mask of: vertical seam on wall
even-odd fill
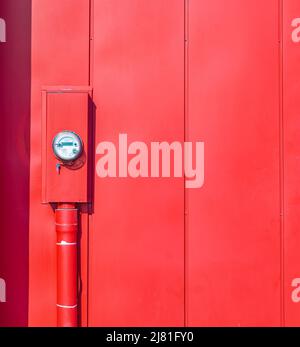
[[[284,120],[283,116],[284,110],[284,106],[283,79],[283,37],[284,39],[283,30],[283,0],[279,0],[279,128],[280,146],[279,153],[280,157],[279,164],[280,186],[280,312],[280,316],[281,326],[285,326],[285,288],[284,263],[284,208]]]
[[[188,47],[189,29],[189,0],[184,0],[184,142],[188,141],[189,135],[188,119],[189,109],[189,95],[188,91],[189,83],[189,51]],[[184,173],[184,326],[188,326],[188,191],[185,187],[186,178]]]
[[[94,14],[94,0],[89,0],[89,21],[90,25],[89,32],[89,85],[92,86],[93,86],[93,80],[94,60]]]
[[[89,0],[89,57],[89,86],[93,87],[94,63],[94,0]],[[89,305],[90,289],[89,285],[90,273],[90,229],[93,224],[92,215],[88,213],[87,220],[87,275],[86,279],[87,283],[87,288],[86,293],[87,291],[86,306],[87,304],[86,311],[86,317],[87,323],[86,321],[87,328],[89,325]],[[93,204],[93,200],[91,203]]]

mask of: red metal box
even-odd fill
[[[88,132],[90,88],[72,87],[48,87],[43,89],[42,96],[42,200],[43,203],[60,202],[79,202],[84,203],[89,201],[88,184]],[[53,151],[53,142],[55,135],[65,130],[72,131],[80,136],[83,146],[83,152],[80,158],[72,165],[65,165],[56,158]]]

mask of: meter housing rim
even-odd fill
[[[57,159],[65,165],[73,165],[73,163],[81,157],[83,153],[83,142],[81,138],[76,132],[69,130],[62,130],[55,135],[52,142],[52,149],[54,154]],[[55,143],[56,138],[63,133],[67,133],[75,135],[75,136],[78,140],[80,144],[80,149],[76,155],[76,157],[68,160],[69,159],[63,159],[61,158],[56,154]]]

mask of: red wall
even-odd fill
[[[295,0],[284,1],[283,12],[283,26],[282,75],[283,88],[282,89],[282,119],[283,153],[282,157],[283,167],[283,199],[282,204],[284,209],[284,213],[282,227],[284,231],[284,237],[282,241],[284,244],[284,285],[283,289],[285,294],[284,307],[284,320],[286,325],[293,326],[300,326],[300,270],[299,266],[300,262],[300,235],[299,231],[300,219],[300,111],[300,100],[299,96],[300,78],[300,42],[293,42],[291,32],[296,29],[291,25],[293,20],[300,17],[300,2]],[[292,300],[292,294],[294,290],[296,294],[296,302]],[[296,287],[292,284],[296,281]]]
[[[280,289],[281,271],[280,186],[279,175],[280,159],[279,152],[280,146],[279,127],[280,123],[279,72],[280,63],[278,38],[279,26],[279,2],[272,0],[229,0],[225,2],[221,0],[189,0],[189,49],[188,53],[189,75],[189,137],[193,142],[201,137],[205,142],[205,183],[202,189],[188,191],[189,212],[188,217],[187,244],[188,270],[187,281],[188,285],[187,296],[188,307],[187,320],[189,325],[218,325],[222,326],[279,325],[281,318],[281,293]]]
[[[0,194],[1,198],[0,217],[0,277],[6,281],[7,289],[7,303],[0,303],[0,326],[26,326],[28,311],[28,230],[29,208],[29,143],[30,121],[30,68],[31,12],[31,0],[0,0],[0,17],[6,20],[7,30],[7,43],[0,43],[0,108],[1,130],[1,147],[2,151],[0,165]]]
[[[80,299],[83,326],[109,325],[113,326],[174,325],[271,326],[300,324],[300,299],[295,301],[293,281],[299,279],[300,154],[299,147],[299,74],[300,44],[292,41],[292,20],[300,17],[300,6],[298,0],[210,0],[32,0],[0,1],[1,15],[7,20],[9,42],[0,45],[1,71],[0,109],[2,122],[5,147],[0,173],[2,203],[0,223],[0,276],[7,281],[8,304],[0,304],[0,325],[27,325],[28,263],[28,216],[30,216],[29,289],[29,326],[56,326],[56,239],[52,206],[41,204],[41,89],[46,85],[92,86],[96,111],[95,144],[105,140],[117,142],[119,133],[127,133],[130,141],[205,141],[205,183],[201,189],[185,190],[183,179],[100,179],[95,173],[93,212],[82,214],[80,274],[82,287]],[[31,133],[30,193],[28,189],[29,170],[29,129]],[[32,48],[30,53],[30,22],[32,12]],[[31,118],[29,118],[30,78],[31,82]]]
[[[82,298],[83,325],[219,325],[234,326],[299,324],[298,304],[291,301],[292,280],[299,277],[297,267],[299,198],[297,169],[298,165],[298,84],[297,63],[299,46],[291,43],[291,19],[300,16],[296,1],[252,0],[211,0],[152,0],[71,0],[34,0],[33,5],[33,39],[31,176],[30,275],[30,325],[55,325],[55,238],[52,208],[41,205],[40,96],[42,85],[92,85],[96,114],[96,144],[105,140],[117,142],[119,133],[127,133],[130,141],[205,141],[205,183],[201,189],[184,191],[183,179],[94,179],[94,212],[88,216],[83,213],[81,273],[83,289]]]
[[[34,326],[56,326],[56,238],[53,209],[48,205],[42,205],[42,169],[41,165],[42,141],[41,135],[42,125],[41,109],[42,105],[41,92],[43,86],[66,85],[89,85],[89,40],[90,16],[88,0],[32,0],[32,79],[31,102],[31,124],[30,209],[30,246],[29,325]],[[82,254],[83,300],[81,309],[83,314],[82,325],[87,324],[86,311],[86,283],[85,276],[87,263],[85,242],[87,233],[86,220],[87,218],[85,214],[82,218],[82,231],[81,246]]]
[[[102,179],[95,177],[95,213],[91,216],[90,227],[90,247],[89,324],[95,326],[123,326],[184,326],[184,178],[137,178]],[[152,141],[184,141],[184,2],[180,0],[153,0],[149,1],[131,0],[103,0],[94,2],[94,24],[93,67],[92,72],[94,92],[94,101],[97,108],[96,119],[96,144],[102,141],[112,141],[117,144],[119,133],[128,133],[128,142],[143,141],[148,144]]]

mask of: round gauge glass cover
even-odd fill
[[[71,131],[62,131],[55,136],[53,140],[53,144],[52,145],[55,156],[60,160],[66,162],[70,162],[74,161],[80,157],[82,153],[83,149],[83,145],[80,136],[75,133]]]

